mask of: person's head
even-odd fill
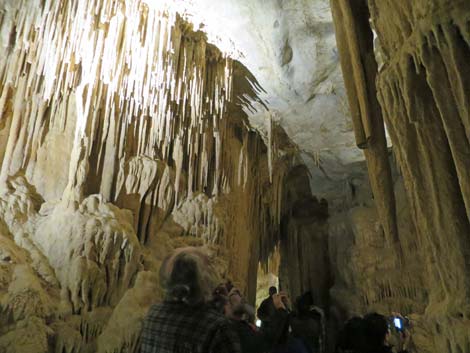
[[[313,305],[314,304],[311,292],[309,291],[297,298],[296,303],[296,307],[297,311],[300,316],[305,316],[309,314],[310,313],[310,309]]]
[[[225,284],[219,284],[214,290],[212,294],[212,298],[211,303],[212,307],[217,311],[223,314],[225,314],[226,308],[228,305],[228,293]]]
[[[228,295],[229,301],[232,306],[235,306],[242,303],[242,298],[243,298],[240,291],[236,288],[234,286]]]
[[[236,288],[234,286],[228,294],[228,306],[226,309],[226,315],[231,318],[236,319],[242,319],[243,313],[244,313],[243,306],[243,300],[240,291]]]
[[[175,301],[180,301],[190,305],[197,305],[211,300],[213,290],[218,282],[216,272],[210,265],[209,258],[202,248],[188,247],[178,249],[164,260],[160,269],[160,276],[161,282],[166,292],[167,299]]]
[[[214,289],[213,294],[213,296],[221,296],[228,297],[228,292],[227,288],[225,284],[220,284]]]
[[[389,326],[386,317],[377,313],[370,313],[365,316],[363,320],[364,324],[364,328],[365,342],[367,346],[372,350],[384,346],[389,335]]]
[[[233,282],[232,284],[231,280],[227,280],[225,284],[225,285],[227,292],[230,292],[234,287]]]
[[[277,288],[275,286],[271,286],[269,289],[269,296],[272,296],[277,293]]]
[[[255,315],[255,309],[248,304],[238,289],[234,287],[230,292],[228,296],[229,300],[229,310],[226,311],[228,316],[233,319],[238,320],[245,320],[250,322],[254,321]]]
[[[340,332],[338,337],[337,348],[341,351],[349,351],[358,352],[362,351],[364,344],[364,320],[360,317],[353,317],[346,322],[343,328]]]

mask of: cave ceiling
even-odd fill
[[[329,0],[190,0],[163,0],[156,3],[149,0],[143,0],[150,6],[164,6],[175,7],[182,16],[194,24],[195,29],[200,29],[207,33],[208,40],[216,45],[223,51],[246,66],[255,77],[260,87],[259,95],[265,103],[265,107],[255,102],[246,108],[251,124],[267,138],[271,126],[279,126],[285,131],[289,145],[300,151],[301,163],[306,163],[314,177],[330,180],[343,180],[351,175],[351,166],[364,160],[363,152],[356,147],[337,51]],[[13,0],[5,0],[2,5],[7,14],[21,3]],[[277,145],[281,150],[286,141],[278,141]],[[325,186],[320,186],[318,193],[325,193]]]
[[[187,17],[208,34],[209,39],[244,64],[253,74],[264,91],[259,93],[265,101],[269,111],[255,105],[256,110],[247,110],[252,125],[265,132],[271,120],[283,128],[289,138],[301,152],[302,159],[309,167],[313,174],[333,180],[340,180],[348,176],[351,164],[364,160],[362,152],[356,146],[340,68],[330,7],[329,0],[316,0],[312,1],[300,0],[271,1],[255,0],[200,0],[186,3]]]

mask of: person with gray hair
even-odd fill
[[[201,249],[190,247],[176,250],[173,254],[165,259],[160,270],[160,279],[166,293],[166,298],[162,303],[153,305],[144,321],[140,340],[141,346],[140,353],[241,353],[241,348],[238,336],[231,326],[230,321],[208,304],[212,296],[212,292],[218,282],[216,273],[210,264],[208,258]]]

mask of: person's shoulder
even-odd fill
[[[246,337],[250,337],[258,335],[258,332],[251,327],[250,324],[243,320],[230,320],[230,327],[227,328],[238,335],[237,336],[241,338]]]
[[[266,298],[261,302],[260,306],[265,305],[266,305],[270,304],[273,300],[271,296]]]
[[[226,317],[222,314],[211,308],[207,308],[202,309],[198,316],[199,316],[199,321],[201,325],[206,325],[210,329],[218,329],[224,327],[231,327],[231,320]]]
[[[151,305],[148,310],[145,316],[146,321],[151,320],[159,315],[161,308],[161,303],[156,303],[152,305]]]
[[[162,309],[163,305],[163,303],[159,302],[161,303],[156,303],[152,304],[149,308],[148,313],[149,314],[160,311]]]
[[[208,306],[205,306],[205,307],[201,309],[202,313],[202,316],[207,320],[214,322],[221,323],[225,323],[229,322],[229,319],[223,315],[223,314],[212,308]]]
[[[174,309],[172,303],[164,301],[162,302],[156,303],[150,306],[149,311],[148,309],[147,317],[150,317],[161,316],[173,311]]]

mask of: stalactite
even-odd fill
[[[201,34],[189,35],[181,21],[173,12],[150,10],[144,2],[134,1],[125,6],[121,3],[109,4],[101,9],[98,17],[93,18],[89,12],[93,7],[93,1],[83,2],[75,6],[68,4],[59,7],[59,2],[51,1],[44,4],[41,16],[31,23],[35,14],[28,13],[26,5],[17,15],[24,24],[21,31],[17,30],[14,49],[20,57],[29,54],[31,67],[38,67],[33,71],[24,70],[30,79],[16,90],[31,89],[39,101],[55,101],[59,93],[67,95],[76,87],[77,105],[77,121],[75,131],[75,149],[79,148],[79,140],[85,133],[92,142],[99,131],[97,124],[109,126],[113,120],[125,131],[127,126],[134,123],[138,152],[155,158],[155,151],[162,151],[165,161],[172,158],[168,153],[168,140],[180,139],[191,146],[196,136],[182,130],[189,121],[190,131],[204,131],[206,114],[212,115],[215,129],[225,110],[224,101],[230,98],[231,70],[229,61],[209,53]],[[16,151],[7,150],[3,170],[7,175],[14,173],[23,165],[11,165],[10,161],[25,160],[34,148],[26,143],[20,134],[20,141],[10,140]],[[21,61],[11,54],[2,66],[3,72],[10,65]],[[35,107],[38,101],[34,99],[31,108],[22,104],[16,110],[36,111]],[[56,31],[52,24],[61,18],[63,31]],[[2,90],[2,97],[6,96],[11,78],[4,79],[6,91]],[[203,65],[207,49],[212,61]],[[88,155],[93,154],[94,146],[85,146]],[[205,70],[209,70],[209,82],[204,82]],[[100,162],[103,147],[99,147],[97,159]],[[79,73],[79,83],[74,85],[76,73]],[[22,124],[22,134],[26,132],[27,125]],[[16,158],[15,154],[22,153],[24,158]],[[120,112],[117,122],[114,115]],[[65,121],[56,115],[58,121]],[[68,21],[74,17],[77,21]],[[117,155],[123,155],[118,149]],[[50,70],[57,67],[56,72]],[[145,120],[149,114],[151,119]]]

